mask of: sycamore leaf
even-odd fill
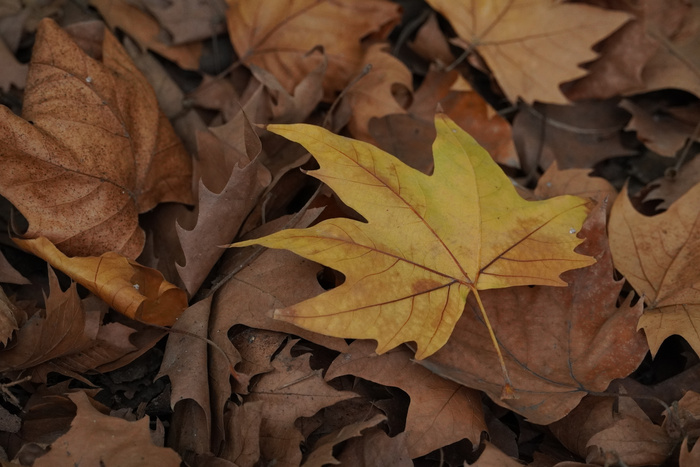
[[[69,257],[63,254],[45,236],[34,239],[12,239],[22,249],[43,259],[55,268],[60,270],[92,292],[114,309],[130,318],[147,323],[164,326],[171,326],[187,306],[187,298],[185,292],[165,280],[159,271],[141,265],[123,256],[113,252],[108,252],[98,257]]]
[[[697,266],[700,259],[700,183],[696,185],[664,212],[650,218],[636,211],[628,197],[626,187],[619,196],[612,209],[609,227],[610,246],[615,267],[621,272],[639,294],[644,296],[647,307],[637,326],[644,329],[652,355],[656,354],[662,342],[671,335],[677,334],[686,339],[696,352],[700,352],[700,274]]]
[[[343,218],[327,220],[307,229],[288,229],[262,238],[237,243],[232,246],[262,245],[273,248],[283,248],[343,272],[347,280],[340,286],[304,302],[275,312],[275,316],[303,328],[328,335],[347,338],[370,338],[378,341],[377,353],[382,353],[405,342],[416,341],[418,360],[429,356],[445,344],[463,310],[469,291],[533,284],[567,286],[558,276],[564,271],[591,265],[595,260],[572,251],[583,241],[576,236],[587,214],[586,201],[575,196],[563,196],[544,201],[528,202],[519,197],[509,179],[475,140],[444,115],[436,117],[437,137],[433,147],[435,171],[432,177],[419,172],[371,145],[335,135],[319,127],[307,125],[268,125],[269,130],[301,144],[315,156],[321,168],[309,173],[330,186],[343,201],[367,219],[367,223]]]
[[[612,33],[631,18],[627,13],[601,9],[590,5],[566,3],[550,0],[465,0],[458,2],[447,0],[427,0],[430,5],[449,20],[460,39],[458,43],[468,50],[476,49],[486,62],[509,100],[516,102],[519,96],[529,103],[538,100],[544,102],[567,104],[567,100],[558,88],[561,83],[573,80],[587,74],[579,65],[597,58],[592,46]]]

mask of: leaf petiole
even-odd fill
[[[501,399],[515,399],[517,396],[511,382],[500,347],[478,292],[477,287],[471,287],[475,297],[492,341],[494,347],[498,356],[504,378],[505,385],[501,394]]]

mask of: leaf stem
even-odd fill
[[[504,379],[505,384],[501,395],[501,399],[512,399],[517,398],[516,394],[511,382],[500,347],[491,324],[479,295],[478,291],[474,286],[472,289],[490,336],[494,347],[498,356]]]

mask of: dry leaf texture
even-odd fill
[[[150,86],[111,33],[105,31],[101,62],[88,57],[51,19],[40,22],[30,68],[22,118],[16,116],[6,107],[0,105],[0,161],[4,167],[0,174],[0,193],[14,204],[29,221],[28,237],[46,236],[68,255],[98,255],[108,251],[117,251],[133,259],[142,251],[145,236],[138,224],[137,215],[164,201],[191,202],[191,161],[164,115],[159,111],[155,96]]]
[[[700,184],[696,184],[693,188],[680,198],[665,212],[652,217],[645,216],[636,211],[629,199],[626,188],[619,195],[612,209],[609,230],[610,244],[615,266],[627,279],[639,294],[643,296],[648,307],[639,322],[639,327],[644,329],[652,355],[656,354],[662,342],[670,335],[677,334],[685,338],[696,352],[700,352],[700,271],[697,266],[700,262]]]
[[[304,257],[336,269],[346,275],[346,281],[341,286],[312,299],[276,312],[276,317],[313,331],[337,337],[376,339],[379,354],[410,340],[417,342],[416,358],[425,358],[444,345],[462,312],[469,291],[532,284],[566,286],[558,276],[566,270],[591,265],[594,259],[572,252],[581,241],[577,236],[587,212],[585,200],[570,195],[537,202],[528,202],[519,197],[510,181],[476,141],[445,116],[436,117],[437,137],[434,145],[435,173],[430,177],[405,165],[392,156],[368,144],[338,136],[318,127],[306,125],[269,125],[268,129],[305,146],[317,159],[322,168],[309,173],[326,183],[352,208],[365,217],[367,223],[346,219],[330,219],[308,229],[288,229],[260,239],[238,242],[235,246],[259,245],[288,249]]]
[[[447,0],[428,0],[429,4],[448,19],[461,39],[461,45],[468,49],[475,49],[485,60],[507,97],[514,103],[520,97],[529,103],[536,101],[564,104],[569,103],[559,89],[560,84],[580,77],[587,73],[578,65],[594,59],[598,56],[592,49],[593,45],[612,33],[631,18],[627,13],[604,10],[588,5],[565,3],[549,0],[469,0],[458,2]]]

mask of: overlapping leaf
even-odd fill
[[[437,137],[434,146],[435,172],[428,176],[406,166],[390,155],[368,144],[335,135],[318,127],[306,125],[270,125],[268,129],[305,146],[318,159],[321,169],[309,173],[325,182],[351,207],[367,219],[366,223],[348,219],[330,219],[310,228],[285,230],[261,239],[238,242],[235,246],[258,244],[274,248],[283,248],[341,271],[347,279],[341,286],[312,299],[276,312],[276,317],[322,334],[348,338],[370,338],[378,341],[377,352],[382,353],[405,342],[416,341],[416,358],[426,358],[445,344],[462,312],[468,294],[472,290],[534,284],[562,286],[567,284],[558,277],[565,270],[589,266],[594,260],[572,251],[582,240],[576,236],[587,213],[585,200],[570,195],[537,202],[528,202],[519,197],[509,180],[481,147],[472,138],[446,117],[440,115],[436,119]]]
[[[609,229],[610,243],[615,266],[627,279],[639,294],[643,296],[648,307],[639,321],[639,327],[644,329],[652,354],[656,354],[662,342],[671,335],[678,334],[685,338],[696,352],[700,351],[700,273],[697,266],[700,262],[700,184],[696,184],[690,191],[680,198],[665,212],[650,218],[636,211],[629,199],[626,188],[619,195],[612,210]]]
[[[133,259],[142,251],[145,236],[138,224],[138,214],[153,208],[159,201],[191,202],[191,161],[165,116],[160,112],[152,89],[112,34],[105,30],[101,61],[95,60],[82,51],[58,25],[50,20],[43,20],[40,26],[33,52],[23,110],[22,119],[0,105],[0,193],[14,204],[29,221],[28,237],[46,236],[68,255],[99,255],[107,251],[117,251]]]

